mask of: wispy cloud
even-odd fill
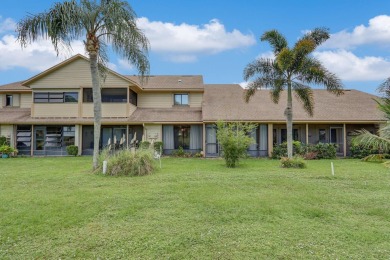
[[[144,32],[150,41],[151,45],[151,51],[163,54],[166,57],[170,57],[172,61],[179,62],[191,62],[197,60],[199,55],[209,55],[235,49],[244,48],[256,44],[253,34],[244,34],[238,30],[227,31],[224,25],[216,19],[211,20],[209,23],[201,25],[192,25],[184,23],[180,24],[176,24],[158,21],[151,21],[147,18],[143,17],[138,19],[137,24]]]
[[[17,26],[15,21],[13,19],[9,18],[3,19],[0,15],[0,34],[6,32],[15,31],[16,27]]]

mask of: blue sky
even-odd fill
[[[385,78],[390,77],[390,1],[378,0],[339,0],[293,1],[289,0],[273,1],[251,0],[238,1],[234,0],[203,0],[191,1],[167,0],[163,1],[138,0],[129,1],[139,17],[138,25],[143,29],[152,44],[149,55],[152,75],[176,75],[203,74],[205,83],[243,83],[242,72],[246,64],[259,57],[267,57],[271,55],[269,46],[264,42],[260,42],[259,37],[267,30],[276,29],[285,35],[292,45],[305,31],[318,27],[329,27],[332,37],[313,54],[323,62],[326,67],[341,78],[346,88],[353,88],[374,94],[377,87]],[[65,55],[57,57],[49,42],[42,40],[22,50],[16,41],[14,29],[17,22],[29,13],[33,14],[47,9],[56,1],[46,0],[35,1],[17,0],[2,0],[0,12],[0,85],[26,79],[69,57]],[[137,74],[130,64],[113,55],[110,58],[110,67],[122,74]],[[73,52],[84,54],[81,41],[74,43]]]

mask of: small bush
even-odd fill
[[[317,158],[320,159],[331,159],[336,158],[337,149],[336,151],[337,146],[336,144],[324,143],[318,143],[312,147],[312,151],[317,152]]]
[[[67,150],[68,155],[75,156],[79,155],[78,154],[78,146],[72,145],[70,145],[66,147],[66,152]]]
[[[201,152],[197,152],[199,153],[195,153],[193,156],[196,158],[202,158],[203,157],[203,153]]]
[[[280,161],[281,163],[281,167],[284,168],[306,168],[306,164],[303,159],[302,157],[294,157],[291,159],[290,159],[287,157],[282,157]]]
[[[389,152],[387,151],[381,151],[377,149],[373,149],[372,147],[363,145],[351,145],[350,148],[350,156],[353,158],[362,159],[370,155],[379,154],[386,154]],[[387,157],[386,155],[385,157]]]
[[[280,159],[283,157],[287,157],[287,142],[282,142],[284,143],[274,146],[274,148],[271,157],[273,159]],[[300,142],[298,141],[293,141],[293,155],[304,155],[306,150],[306,146]]]
[[[369,155],[361,159],[362,161],[369,162],[373,162],[382,163],[384,161],[385,157],[385,155],[381,154],[371,154],[373,155]]]
[[[163,142],[159,141],[155,142],[154,143],[154,150],[158,152],[163,148]]]
[[[149,149],[150,147],[150,142],[148,141],[142,141],[141,143],[140,141],[139,148],[142,149]]]
[[[6,144],[2,144],[4,145],[0,146],[0,153],[9,155],[10,154],[14,152],[17,152],[17,150]]]
[[[136,152],[132,152],[128,150],[121,150],[113,155],[108,156],[107,163],[107,175],[116,176],[140,176],[149,175],[153,173],[155,169],[155,163],[156,163],[150,150],[139,150]]]
[[[0,146],[7,145],[7,140],[5,136],[0,136]]]

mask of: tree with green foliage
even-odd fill
[[[356,136],[352,140],[352,145],[359,145],[366,149],[379,150],[377,151],[386,152],[390,151],[390,124],[389,120],[386,124],[379,129],[377,134],[372,133],[364,129],[359,130],[355,132]],[[378,92],[383,96],[378,100],[376,100],[378,104],[378,108],[384,113],[385,118],[390,119],[390,77],[378,87]]]
[[[245,101],[249,102],[250,98],[260,89],[266,88],[270,89],[271,98],[274,103],[278,103],[282,91],[287,89],[287,106],[284,113],[286,117],[287,131],[287,142],[288,158],[292,158],[293,154],[293,149],[292,145],[293,141],[292,130],[293,122],[292,93],[294,90],[296,96],[302,103],[304,108],[309,115],[313,117],[314,108],[313,91],[309,85],[312,84],[319,86],[323,86],[329,91],[337,95],[343,94],[343,86],[341,80],[334,74],[330,72],[322,65],[320,61],[311,55],[317,47],[329,38],[329,33],[327,29],[321,28],[315,28],[298,40],[292,48],[288,47],[287,39],[276,30],[267,31],[261,37],[261,41],[266,41],[271,45],[275,58],[260,58],[248,64],[244,70],[244,80],[247,81],[253,80],[248,84],[245,94]]]
[[[249,136],[250,133],[256,126],[252,124],[244,123],[236,123],[238,122],[227,123],[220,121],[217,124],[217,138],[218,142],[222,149],[222,155],[226,162],[226,166],[230,168],[234,168],[240,157],[245,156],[248,148],[254,142],[253,138]]]
[[[141,75],[141,79],[145,76],[149,74],[149,62],[147,57],[147,53],[149,49],[149,41],[140,29],[136,26],[136,20],[137,16],[127,1],[117,0],[82,0],[78,1],[74,0],[55,3],[49,10],[35,15],[29,15],[18,23],[17,29],[18,35],[18,41],[21,43],[22,47],[41,38],[50,39],[58,56],[63,47],[70,48],[72,40],[77,40],[84,37],[85,50],[89,57],[92,80],[94,115],[94,139],[93,168],[96,169],[98,165],[99,144],[101,125],[101,85],[105,77],[105,65],[108,61],[107,47],[111,46],[113,51],[135,65]]]

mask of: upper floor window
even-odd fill
[[[11,95],[6,95],[6,106],[13,106],[13,96]]]
[[[174,94],[174,105],[186,105],[190,104],[188,102],[188,94]]]
[[[34,93],[34,103],[77,103],[78,101],[78,93],[76,92],[37,92],[39,93]]]
[[[126,103],[127,101],[127,89],[125,88],[105,88],[101,89],[101,101],[105,103]],[[84,88],[83,91],[83,102],[93,102],[93,99],[92,88]]]

